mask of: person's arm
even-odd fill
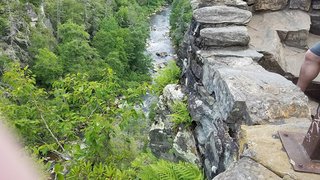
[[[35,164],[27,156],[20,145],[18,144],[17,140],[14,136],[3,124],[0,119],[0,180],[36,180],[40,179],[40,176],[36,169]]]

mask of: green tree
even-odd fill
[[[95,79],[101,77],[101,71],[107,67],[107,64],[103,63],[103,62],[95,48],[91,47],[88,40],[89,34],[85,31],[83,26],[77,25],[71,22],[69,22],[60,26],[59,27],[59,38],[61,42],[58,46],[58,50],[59,58],[64,68],[64,74],[69,73],[88,72],[91,79]]]
[[[36,75],[36,79],[41,83],[39,84],[49,85],[59,78],[62,75],[63,71],[62,63],[61,63],[56,55],[52,52],[45,48],[46,49],[40,49],[38,50],[39,52],[37,56],[36,54],[34,66],[32,68],[32,72]]]
[[[88,41],[89,39],[89,35],[85,30],[84,26],[78,25],[70,21],[67,21],[69,22],[63,24],[58,27],[58,38],[61,43],[66,43],[68,42],[77,40],[78,41]]]
[[[50,30],[40,25],[36,27],[31,29],[30,41],[30,45],[28,48],[29,51],[33,57],[37,54],[39,49],[47,48],[48,50],[53,51],[55,48],[57,44],[55,37],[53,36],[53,32],[50,32]]]
[[[84,14],[85,10],[85,6],[84,1],[76,0],[46,0],[46,3],[45,10],[48,14],[48,15],[52,22],[55,29],[61,24],[63,24],[69,21],[79,25],[84,25],[85,23],[85,18]]]

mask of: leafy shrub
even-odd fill
[[[39,51],[38,55],[36,55],[35,59],[35,63],[33,67],[32,68],[33,72],[36,76],[36,78],[41,84],[45,84],[47,85],[52,83],[56,80],[61,76],[63,71],[62,64],[58,59],[56,55],[47,49],[41,49],[37,50]]]
[[[164,87],[169,84],[174,84],[178,82],[180,75],[181,72],[179,68],[176,64],[175,61],[169,61],[167,66],[159,72],[157,76],[155,77],[153,86],[152,88],[154,92],[158,95],[160,95],[161,94]]]
[[[31,29],[30,40],[30,46],[28,47],[28,51],[29,51],[32,57],[33,57],[38,54],[38,50],[41,49],[47,48],[48,50],[53,51],[55,48],[57,44],[56,40],[51,31],[48,29],[40,25]]]

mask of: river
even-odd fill
[[[147,43],[146,53],[152,58],[153,67],[151,71],[151,75],[154,76],[159,69],[164,67],[168,60],[176,59],[176,55],[169,34],[170,28],[170,24],[169,20],[171,11],[171,7],[169,6],[150,17],[150,34]],[[148,93],[144,98],[143,105],[143,110],[146,115],[148,115],[150,108],[151,104],[157,100],[157,97]]]
[[[170,27],[169,19],[171,11],[171,7],[165,7],[163,10],[150,17],[150,33],[148,41],[147,39],[147,44],[146,53],[150,55],[153,61],[154,69],[156,69],[160,66],[163,67],[162,64],[167,64],[165,63],[169,60],[175,59],[176,57],[174,49],[169,35]]]

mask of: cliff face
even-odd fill
[[[40,24],[52,30],[50,20],[46,18],[44,12],[42,5],[38,13],[36,10],[37,8],[33,5],[29,3],[23,3],[19,1],[4,1],[0,3],[0,14],[2,18],[7,18],[2,23],[2,32],[0,32],[0,56],[6,55],[11,59],[18,60],[24,63],[30,60],[30,54],[28,53],[28,49],[30,46],[30,39],[32,28]]]
[[[281,140],[273,138],[277,135],[277,130],[286,129],[296,129],[304,132],[309,125],[310,114],[308,104],[308,99],[293,83],[282,76],[292,72],[281,63],[287,59],[283,54],[287,47],[297,48],[304,51],[308,42],[309,30],[315,28],[316,24],[308,13],[315,11],[318,2],[308,0],[246,1],[220,0],[210,1],[199,1],[190,1],[194,9],[192,22],[184,41],[184,53],[180,54],[183,73],[182,83],[185,88],[191,117],[195,123],[192,133],[196,143],[197,154],[208,179],[215,177],[219,179],[230,179],[237,177],[257,179],[262,176],[266,178],[271,177],[278,179],[284,178],[285,174],[290,172],[295,175],[289,177],[300,179],[303,175],[294,173],[285,154],[281,149]],[[287,163],[286,169],[277,167],[273,163],[267,162],[268,155],[259,155],[264,151],[272,153],[271,149],[282,154],[278,158]],[[241,158],[247,155],[255,161],[246,158]],[[264,146],[262,142],[269,142],[269,138],[271,142]],[[315,179],[320,177],[313,175],[310,179]],[[175,138],[174,131],[169,138]],[[298,17],[302,18],[303,22],[298,22]],[[249,142],[257,143],[257,147]],[[250,167],[241,169],[243,165]],[[173,147],[171,152],[176,153]],[[224,174],[217,175],[227,170]]]

